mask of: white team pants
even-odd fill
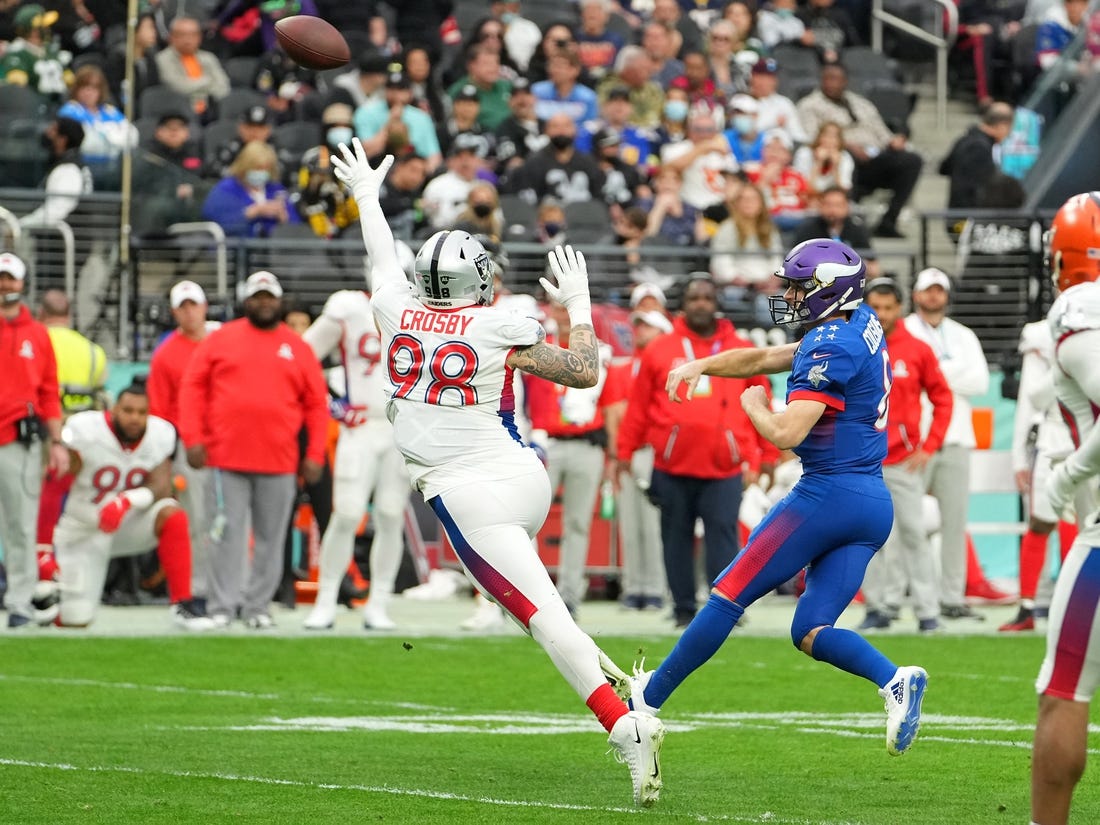
[[[41,487],[42,461],[40,444],[28,447],[17,441],[0,446],[0,537],[8,583],[4,602],[9,614],[30,617],[33,613],[31,602],[34,587],[37,580],[36,539],[37,517]]]

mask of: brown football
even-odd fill
[[[306,15],[295,15],[278,20],[274,25],[277,39],[287,53],[300,65],[310,69],[319,70],[335,68],[345,65],[350,59],[350,49],[344,38],[336,28],[322,18]]]

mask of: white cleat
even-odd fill
[[[665,732],[663,724],[654,716],[636,711],[630,711],[619,719],[612,728],[608,741],[615,752],[617,760],[625,763],[631,772],[634,804],[647,808],[657,801],[662,787],[660,752]]]
[[[626,701],[630,709],[653,715],[659,714],[660,708],[651,706],[646,702],[644,693],[653,672],[644,670],[644,658],[633,667],[633,675],[629,677],[629,697]]]
[[[335,609],[315,604],[311,611],[303,623],[303,628],[307,630],[326,630],[334,628],[335,616]]]
[[[919,730],[923,696],[927,685],[927,672],[919,667],[899,667],[890,683],[878,692],[885,701],[885,708],[887,715],[886,740],[888,752],[894,756],[903,754],[913,743]]]
[[[601,669],[607,681],[612,687],[617,696],[624,702],[628,702],[631,697],[630,679],[629,675],[618,667],[603,650],[598,650]]]
[[[203,632],[217,629],[218,625],[213,618],[202,613],[197,612],[189,602],[179,602],[172,605],[170,609],[173,622],[179,627],[191,632]]]
[[[397,626],[388,615],[385,609],[380,606],[373,606],[369,600],[363,611],[363,623],[364,629],[384,631],[394,630]]]
[[[503,629],[505,625],[505,621],[503,611],[496,603],[482,597],[473,615],[460,624],[460,629],[468,631],[485,631]]]

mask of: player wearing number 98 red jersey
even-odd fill
[[[551,495],[548,477],[536,453],[521,441],[513,421],[512,370],[517,369],[569,386],[592,387],[598,379],[598,349],[592,322],[587,272],[582,254],[559,247],[548,256],[558,285],[542,280],[547,293],[567,309],[572,323],[568,350],[547,344],[538,321],[492,307],[493,267],[482,244],[463,231],[442,231],[429,238],[416,257],[414,289],[398,265],[391,233],[378,201],[378,191],[394,158],[388,155],[376,169],[371,167],[357,138],[332,161],[337,175],[351,190],[359,206],[365,244],[372,263],[372,310],[382,336],[384,357],[393,391],[386,411],[413,481],[440,519],[468,575],[482,593],[500,604],[548,653],[556,667],[610,733],[609,742],[631,769],[635,804],[650,805],[657,799],[661,785],[659,752],[664,733],[660,720],[630,711],[608,681],[625,688],[627,678],[574,623],[531,543],[548,513]]]
[[[62,441],[70,453],[70,472],[76,476],[54,535],[55,552],[60,571],[60,625],[85,627],[93,620],[103,589],[108,564],[111,558],[138,555],[156,546],[166,578],[175,621],[189,630],[207,630],[215,625],[191,601],[191,548],[187,515],[172,496],[171,471],[176,439],[174,427],[165,420],[148,414],[148,401],[144,385],[136,382],[123,390],[110,411],[86,411],[70,417],[62,432]]]

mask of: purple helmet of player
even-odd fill
[[[862,301],[866,272],[864,263],[858,254],[845,244],[831,239],[822,238],[808,240],[793,248],[775,274],[785,283],[785,294],[769,296],[770,312],[775,323],[781,326],[812,323],[843,311],[855,309]],[[787,300],[786,291],[793,288],[799,292],[798,298]]]

